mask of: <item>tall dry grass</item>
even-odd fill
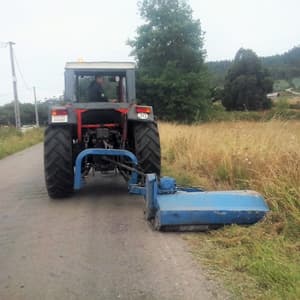
[[[189,126],[164,123],[160,123],[160,128],[164,173],[175,176],[180,183],[198,185],[208,189],[253,189],[263,193],[272,211],[263,223],[247,228],[233,226],[207,235],[193,235],[192,242],[196,253],[201,253],[200,257],[216,267],[223,274],[229,274],[228,284],[240,297],[265,298],[287,298],[300,297],[300,141],[300,121],[274,121],[267,122],[235,122],[213,123]],[[231,278],[235,278],[235,286],[230,285]]]

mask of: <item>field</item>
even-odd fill
[[[273,106],[271,109],[262,111],[226,111],[223,106],[219,103],[214,103],[213,108],[208,115],[206,121],[218,122],[227,121],[255,121],[264,122],[274,120],[300,120],[300,101],[299,96],[291,96],[288,92],[283,92],[280,97],[273,100]]]
[[[8,127],[0,127],[0,159],[4,157],[24,149],[37,143],[43,141],[43,129],[31,129],[23,133],[18,131],[14,128]]]
[[[284,90],[290,88],[290,83],[288,81],[284,80],[276,80],[274,83],[274,91],[279,91],[279,92]]]
[[[300,299],[300,140],[300,121],[286,121],[272,120],[268,122],[249,122],[245,121],[229,122],[214,122],[191,126],[160,123],[164,174],[175,176],[179,183],[196,185],[208,189],[253,189],[263,193],[272,211],[263,222],[251,227],[230,226],[220,230],[208,233],[192,234],[187,237],[193,252],[197,258],[207,265],[212,274],[218,274],[229,288],[238,298],[247,299]]]
[[[292,80],[293,85],[295,88],[295,89],[299,91],[300,89],[300,77],[297,77]]]
[[[289,80],[290,81],[284,80],[276,80],[274,83],[274,91],[276,91],[280,92],[285,90],[289,88],[292,88],[299,92],[300,88],[300,77],[295,77]]]

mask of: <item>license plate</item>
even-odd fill
[[[52,123],[67,123],[68,121],[68,116],[66,115],[55,115],[57,116],[52,116]]]

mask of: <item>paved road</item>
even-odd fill
[[[294,95],[299,96],[300,96],[300,93],[298,92],[293,91],[293,89],[292,88],[288,88],[287,90],[286,88],[286,91]]]
[[[143,220],[143,204],[140,197],[128,196],[124,182],[118,177],[106,177],[90,180],[89,186],[69,199],[62,201],[49,200],[44,187],[42,152],[42,145],[38,145],[0,161],[0,299],[60,299],[204,299],[222,298],[217,292],[212,283],[205,279],[199,267],[190,255],[183,239],[177,234],[166,234],[153,232]],[[118,182],[112,185],[113,180]]]

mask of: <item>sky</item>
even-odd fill
[[[141,25],[143,20],[139,17],[136,0],[0,0],[0,42],[15,41],[14,49],[20,71],[17,72],[19,98],[21,102],[33,102],[32,86],[36,86],[38,101],[47,97],[58,96],[63,93],[64,79],[64,66],[66,61],[77,61],[78,59],[99,61],[104,60],[133,60],[129,55],[131,50],[126,44],[127,40],[135,36],[137,26]],[[300,45],[300,0],[190,0],[194,18],[200,19],[205,35],[205,48],[207,52],[207,60],[215,60],[232,59],[237,51],[241,47],[253,49],[259,56],[266,56],[283,53],[295,46]],[[0,105],[13,100],[11,77],[11,73],[8,48],[0,44]]]

